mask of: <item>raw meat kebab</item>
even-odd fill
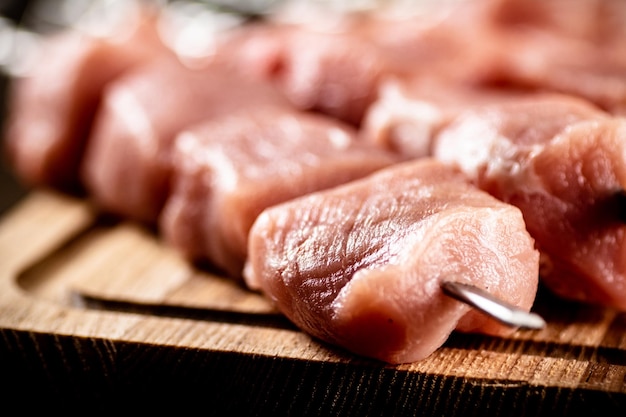
[[[480,306],[459,302],[448,284],[484,293],[511,308],[530,313],[540,279],[555,295],[626,311],[625,215],[626,205],[626,3],[620,0],[584,0],[576,1],[475,0],[444,7],[407,10],[390,6],[374,10],[338,11],[286,7],[264,17],[211,34],[209,55],[185,60],[161,28],[165,9],[146,8],[122,36],[94,37],[70,28],[45,38],[39,63],[27,77],[12,80],[5,133],[6,159],[26,185],[79,193],[105,211],[155,227],[164,242],[192,262],[205,262],[253,290],[263,292],[299,327],[313,336],[365,356],[393,363],[416,361],[434,352],[453,331],[507,335],[522,324],[505,324]]]

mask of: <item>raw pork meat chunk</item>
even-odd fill
[[[312,335],[360,354],[393,363],[412,362],[427,356],[440,347],[454,330],[502,335],[512,331],[443,294],[439,284],[447,279],[477,286],[510,303],[529,311],[535,298],[538,278],[538,254],[524,224],[520,211],[473,187],[458,170],[434,160],[422,159],[387,168],[362,179],[332,189],[311,194],[265,210],[253,225],[249,239],[249,258],[244,277],[250,287],[262,290],[293,322]]]
[[[98,38],[72,31],[62,32],[44,40],[41,54],[32,74],[15,80],[12,84],[6,135],[6,144],[8,157],[16,172],[28,185],[61,187],[66,190],[75,190],[80,186],[78,171],[81,158],[104,87],[114,79],[126,71],[157,57],[170,54],[158,38],[152,17],[142,16],[140,20],[128,22],[128,33],[104,38]]]
[[[543,254],[542,280],[556,293],[567,298],[626,309],[626,225],[624,221],[624,190],[626,186],[626,119],[613,117],[584,102],[572,98],[555,96],[529,99],[508,105],[488,106],[466,112],[441,132],[435,143],[433,155],[444,161],[457,163],[478,186],[495,196],[520,208],[528,228]]]
[[[175,59],[163,59],[138,68],[110,84],[104,95],[102,108],[98,115],[82,166],[82,173],[87,189],[98,204],[105,209],[130,218],[151,223],[156,221],[169,190],[170,154],[175,136],[190,125],[229,114],[234,111],[248,107],[261,107],[265,105],[279,105],[290,106],[287,100],[271,86],[239,76],[228,69],[217,65],[211,65],[200,70],[193,70],[185,67]]]
[[[472,68],[479,68],[483,51],[479,40],[488,40],[475,30],[471,37],[466,35],[468,24],[480,15],[464,8],[462,13],[441,13],[404,17],[371,13],[325,13],[323,20],[315,12],[308,16],[298,15],[298,19],[276,17],[271,21],[266,21],[234,30],[224,36],[216,49],[215,59],[229,63],[239,70],[275,83],[299,109],[318,111],[359,126],[367,108],[376,99],[380,82],[389,75],[422,73],[444,75],[453,79],[465,78]]]
[[[279,88],[291,101],[300,110],[313,110],[338,118],[355,125],[359,124],[365,110],[374,98],[377,82],[384,66],[379,51],[363,40],[346,34],[318,32],[298,26],[272,24],[265,22],[235,31],[219,50],[218,58],[231,63],[240,71],[271,82]]]
[[[364,140],[393,152],[404,159],[412,159],[430,156],[432,143],[439,131],[465,110],[487,104],[512,101],[524,96],[524,92],[510,89],[478,88],[438,77],[418,75],[407,77],[390,77],[382,83],[378,98],[370,107],[366,113],[360,134]]]
[[[166,240],[191,259],[209,261],[232,276],[240,278],[247,251],[248,232],[257,215],[265,208],[292,198],[359,178],[395,162],[391,156],[376,148],[355,141],[355,131],[347,125],[324,116],[297,112],[279,107],[266,109],[250,109],[193,127],[177,136],[173,152],[173,188],[161,218],[161,229]]]

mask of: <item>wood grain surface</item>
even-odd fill
[[[626,313],[560,301],[541,289],[535,308],[550,323],[542,331],[519,331],[507,339],[476,335],[453,334],[441,348],[424,361],[395,367],[355,356],[319,342],[294,328],[264,297],[210,271],[187,263],[163,244],[154,232],[140,225],[102,217],[84,200],[38,190],[30,194],[0,221],[0,375],[11,382],[6,398],[21,402],[23,409],[36,404],[23,398],[43,397],[48,405],[87,402],[91,408],[111,408],[124,399],[156,405],[168,399],[180,404],[207,403],[211,415],[498,415],[517,416],[556,415],[626,415]]]

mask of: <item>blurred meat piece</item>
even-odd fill
[[[31,75],[15,80],[11,85],[11,94],[8,104],[9,112],[6,131],[6,149],[9,161],[21,179],[28,185],[60,187],[66,190],[78,190],[78,169],[83,150],[104,88],[108,83],[125,72],[158,56],[169,54],[158,38],[154,25],[154,17],[149,13],[128,22],[124,33],[104,38],[93,37],[74,31],[62,32],[44,40],[41,55]]]
[[[434,134],[464,108],[498,100],[508,101],[532,92],[555,92],[581,97],[616,115],[626,115],[626,2],[610,0],[583,0],[575,2],[564,0],[485,0],[466,4],[471,12],[465,18],[460,12],[468,9],[456,10],[440,21],[430,33],[436,34],[449,27],[449,36],[458,40],[442,50],[444,57],[455,51],[454,66],[445,66],[445,59],[423,60],[423,65],[400,76],[385,77],[379,88],[377,100],[368,109],[364,119],[364,134],[368,139],[410,158],[428,155],[430,143]],[[461,52],[463,45],[471,52]],[[432,65],[443,60],[443,65]]]
[[[527,95],[525,91],[510,89],[480,88],[438,77],[418,75],[404,78],[390,77],[381,84],[378,100],[371,105],[366,113],[360,133],[364,140],[393,152],[403,159],[413,159],[429,156],[432,152],[432,142],[439,132],[456,117],[466,110],[488,104],[512,102]]]
[[[314,110],[335,117],[352,124],[358,124],[366,108],[373,99],[379,77],[384,68],[379,52],[368,43],[350,34],[316,32],[299,26],[273,24],[264,22],[232,32],[220,48],[217,59],[225,59],[242,71],[261,79],[270,81],[282,91],[296,107],[302,110]]]
[[[626,119],[611,116],[588,103],[571,97],[542,96],[505,104],[479,107],[461,114],[440,133],[434,144],[433,155],[444,161],[458,164],[469,178],[481,188],[502,200],[521,208],[528,229],[544,256],[541,277],[548,287],[562,297],[626,309],[626,265],[623,254],[626,249],[626,224],[624,220],[624,190],[626,186]]]
[[[290,107],[289,102],[271,86],[239,76],[223,66],[213,64],[198,70],[186,68],[176,60],[167,58],[147,64],[125,74],[107,87],[85,155],[82,167],[83,179],[88,191],[98,205],[107,210],[129,218],[150,223],[155,222],[168,193],[171,167],[170,154],[175,136],[181,131],[193,124],[220,117],[245,108],[261,108],[266,105]]]
[[[325,18],[300,16],[298,21],[278,17],[231,31],[217,45],[215,58],[224,61],[251,75],[274,82],[299,109],[318,111],[358,126],[366,110],[376,98],[380,81],[391,74],[435,73],[453,78],[464,78],[472,73],[471,68],[479,68],[483,49],[477,39],[482,39],[481,32],[465,36],[471,20],[485,15],[466,7],[462,7],[453,14],[447,9],[416,16],[406,17],[368,13],[325,14]]]
[[[248,285],[266,293],[284,314],[309,334],[359,354],[394,363],[412,362],[424,358],[440,347],[454,330],[502,335],[513,331],[443,294],[439,284],[444,280],[452,280],[470,284],[486,290],[499,298],[528,311],[534,302],[538,277],[538,255],[518,209],[502,202],[471,186],[459,171],[434,160],[423,159],[384,169],[367,177],[329,190],[311,194],[265,210],[253,225],[249,239],[249,260],[244,274]]]
[[[244,110],[194,127],[181,133],[176,140],[173,151],[173,189],[164,209],[160,223],[164,238],[187,257],[197,261],[207,261],[232,276],[240,278],[247,253],[248,232],[257,215],[265,208],[292,198],[337,185],[361,177],[396,162],[391,156],[373,147],[355,141],[355,132],[350,126],[325,116],[298,112],[279,107],[266,107]]]
[[[482,76],[482,83],[516,86],[545,91],[561,92],[582,97],[615,114],[626,115],[626,2],[618,0],[582,0],[573,2],[564,0],[529,1],[523,0],[491,0],[491,29],[494,43],[492,56],[485,60]]]
[[[549,31],[561,36],[572,39],[582,40],[601,46],[615,46],[626,37],[626,4],[620,0],[579,0],[575,1],[565,0],[486,0],[494,24],[500,27],[516,30],[529,28],[538,30]]]
[[[589,43],[564,40],[549,33],[533,32],[534,33],[500,35],[499,39],[504,44],[485,64],[479,83],[517,88],[533,89],[538,91],[559,92],[587,99],[605,110],[618,115],[626,115],[626,48],[608,50]]]

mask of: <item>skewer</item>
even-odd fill
[[[541,329],[545,327],[546,323],[543,318],[536,314],[522,310],[508,303],[493,296],[486,291],[472,285],[448,281],[444,281],[440,284],[444,294],[464,303],[482,312],[508,326],[529,329]]]
[[[515,307],[474,286],[444,280],[441,285],[444,294],[464,303],[484,313],[508,326],[533,329],[539,329],[544,327],[546,323],[539,315],[526,312]],[[32,65],[32,59],[39,46],[40,36],[35,33],[21,29],[6,19],[0,18],[0,42],[0,65],[0,69],[11,75],[25,75]],[[626,204],[626,194],[622,191],[615,195],[620,207]],[[81,26],[75,22],[81,22],[80,13],[74,13],[67,21],[74,21],[75,26]],[[223,24],[227,26],[239,23],[236,19]],[[68,22],[60,20],[53,22],[60,25],[68,24]],[[106,2],[96,2],[96,6],[104,7]],[[189,16],[178,15],[178,20]],[[189,2],[198,5],[203,2]],[[81,8],[81,12],[87,13]]]
[[[623,189],[616,192],[614,196],[614,200],[617,207],[617,214],[618,218],[622,223],[626,223],[626,190]]]

